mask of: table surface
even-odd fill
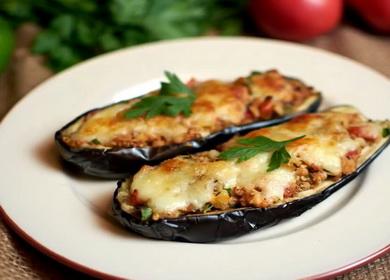
[[[63,279],[76,278],[93,279],[93,278],[63,265],[42,254],[17,235],[5,224],[4,220],[0,218],[0,265],[0,279]],[[24,25],[17,31],[17,46],[8,70],[0,76],[0,120],[15,103],[37,85],[53,75],[48,69],[43,66],[43,58],[31,54],[28,48],[38,30],[34,25]],[[348,57],[367,65],[390,78],[390,37],[374,35],[348,24],[344,24],[330,33],[319,37],[304,44],[322,48]],[[390,252],[380,258],[361,267],[339,276],[335,279],[353,280],[362,279],[375,279],[390,280]]]

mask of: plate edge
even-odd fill
[[[106,273],[86,266],[71,260],[51,250],[40,243],[30,236],[22,229],[9,217],[1,205],[0,208],[0,218],[19,236],[35,249],[58,262],[68,267],[89,275],[103,279],[118,280],[127,279],[129,278],[123,278]],[[332,278],[346,273],[363,266],[381,257],[390,252],[390,243],[387,246],[372,253],[367,256],[335,269],[325,272],[306,277],[299,278],[303,280],[323,280]]]
[[[31,246],[39,251],[45,255],[66,266],[77,271],[102,279],[116,280],[129,279],[127,278],[123,278],[106,273],[86,266],[67,258],[60,254],[53,251],[42,244],[29,235],[21,228],[9,217],[1,205],[0,208],[0,217],[8,227]]]

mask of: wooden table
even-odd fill
[[[0,220],[0,274],[0,279],[53,279],[92,278],[60,264],[36,250],[19,237]],[[26,25],[18,30],[17,37],[17,46],[11,63],[7,72],[0,76],[0,120],[9,109],[21,98],[37,85],[53,74],[43,66],[43,58],[31,55],[28,48],[37,30],[36,26]],[[332,32],[304,43],[344,55],[369,66],[390,78],[390,38],[367,33],[348,24],[344,24]],[[367,279],[390,279],[390,252],[380,258],[372,262],[336,278],[348,280]]]

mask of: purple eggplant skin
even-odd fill
[[[121,210],[119,201],[116,199],[118,190],[122,182],[118,181],[118,187],[114,194],[112,210],[115,217],[125,228],[149,238],[173,241],[178,241],[198,243],[215,242],[238,237],[256,230],[274,225],[284,219],[296,217],[321,202],[351,181],[364,171],[364,170],[390,143],[390,138],[352,173],[343,177],[339,180],[320,192],[304,198],[286,203],[273,208],[242,208],[207,214],[197,214],[189,215],[173,219],[164,219],[156,221],[152,221],[142,222],[137,218]]]
[[[120,179],[125,178],[132,174],[145,164],[152,165],[156,164],[166,159],[182,154],[190,154],[211,149],[219,144],[228,140],[236,134],[243,133],[260,128],[275,125],[289,120],[303,113],[316,112],[321,103],[323,97],[318,92],[318,98],[303,111],[273,119],[254,122],[248,124],[236,126],[231,126],[200,139],[195,139],[182,144],[169,145],[160,147],[135,147],[106,149],[80,148],[75,148],[71,147],[64,142],[61,137],[61,132],[86,115],[94,111],[100,110],[116,104],[111,104],[107,106],[91,110],[79,116],[56,132],[54,137],[56,145],[61,156],[67,163],[86,174],[108,179]]]

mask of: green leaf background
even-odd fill
[[[0,16],[8,21],[15,28],[23,22],[35,22],[44,29],[37,38],[33,47],[33,52],[48,56],[49,66],[58,71],[66,68],[78,62],[96,55],[128,46],[154,41],[203,35],[215,30],[222,35],[232,35],[240,33],[246,6],[248,0],[105,0],[4,0],[0,0]]]

